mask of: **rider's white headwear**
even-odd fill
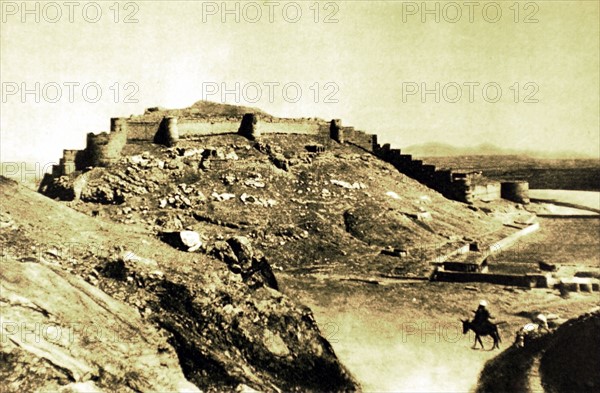
[[[480,306],[487,307],[488,304],[486,300],[481,300],[479,304]]]

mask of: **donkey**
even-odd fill
[[[486,322],[482,324],[475,324],[467,319],[461,320],[463,327],[463,334],[465,334],[471,329],[475,334],[475,340],[472,348],[476,348],[477,341],[480,345],[483,350],[484,346],[480,337],[481,336],[491,336],[494,342],[491,350],[498,348],[499,350],[499,344],[501,340],[498,330],[497,325],[489,322]]]

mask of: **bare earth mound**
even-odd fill
[[[271,288],[261,273],[241,275],[231,272],[225,263],[205,254],[182,252],[152,236],[121,224],[88,217],[1,177],[0,188],[2,202],[0,238],[3,247],[2,272],[2,314],[3,338],[1,346],[3,391],[22,391],[46,387],[55,389],[70,383],[82,383],[111,391],[184,391],[191,386],[183,377],[205,391],[233,390],[245,386],[264,391],[326,390],[341,391],[358,389],[356,383],[339,363],[330,345],[321,335],[310,310]],[[259,256],[248,243],[237,249],[242,239],[220,243],[220,252],[243,263],[253,264]],[[68,329],[74,325],[90,329],[67,335]],[[36,323],[44,325],[39,333],[22,332],[23,327],[35,330]],[[108,334],[98,341],[99,332]],[[64,333],[56,340],[57,330]]]

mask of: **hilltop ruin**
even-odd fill
[[[277,118],[256,110],[251,113],[235,113],[214,115],[186,109],[180,110],[162,110],[158,108],[148,108],[143,115],[126,118],[112,118],[109,132],[87,134],[86,148],[82,150],[65,149],[58,165],[54,165],[51,173],[43,179],[41,189],[55,178],[66,176],[76,177],[90,167],[107,167],[118,161],[125,144],[144,143],[156,143],[171,147],[177,144],[178,140],[192,140],[202,137],[237,133],[251,140],[258,140],[262,134],[286,134],[313,135],[323,140],[330,139],[342,144],[354,145],[391,164],[402,173],[439,192],[447,198],[466,203],[471,203],[477,200],[491,201],[503,198],[514,202],[529,204],[528,183],[523,181],[512,181],[500,182],[485,178],[480,171],[458,171],[450,169],[439,169],[413,157],[409,154],[402,154],[400,149],[391,148],[390,144],[379,145],[377,135],[358,130],[350,126],[343,126],[341,119],[334,119],[329,122],[313,118]],[[201,103],[205,106],[212,103]],[[249,108],[237,107],[244,110]]]

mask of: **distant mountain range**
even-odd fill
[[[443,143],[432,142],[430,143],[414,145],[401,149],[405,152],[414,156],[429,157],[469,156],[474,155],[483,155],[487,156],[498,155],[502,155],[525,156],[533,158],[562,159],[589,159],[598,158],[591,155],[573,151],[562,151],[548,152],[531,150],[527,150],[504,148],[491,144],[482,144],[474,146],[459,147]]]

